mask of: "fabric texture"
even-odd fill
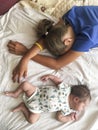
[[[8,11],[11,7],[19,1],[20,0],[0,0],[0,15],[2,15]]]
[[[74,6],[73,8],[69,10],[66,14],[63,15],[63,19],[67,20],[71,25],[75,33],[76,38],[74,43],[72,47],[72,50],[83,52],[89,51],[92,48],[98,47],[98,6]]]

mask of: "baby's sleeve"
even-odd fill
[[[67,109],[62,109],[61,112],[62,115],[65,116],[66,116],[72,113],[72,112],[76,112],[72,109],[69,109],[65,108]]]
[[[60,89],[65,89],[65,91],[68,86],[69,88],[68,84],[64,84],[63,82],[59,84],[58,87]]]
[[[68,109],[62,109],[61,112],[62,115],[65,116],[70,114],[72,112]]]

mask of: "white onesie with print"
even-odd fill
[[[40,88],[37,88],[35,92],[33,93],[31,97],[27,97],[24,93],[23,98],[23,99],[25,103],[25,104],[29,110],[30,111],[34,113],[50,112],[61,111],[61,112],[63,115],[67,115],[71,113],[72,112],[74,111],[71,108],[70,110],[68,99],[71,89],[72,88],[67,85],[64,85],[64,83],[62,83],[57,86],[44,86]]]

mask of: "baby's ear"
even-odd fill
[[[79,103],[80,101],[79,97],[74,97],[74,99],[73,99],[75,103]]]

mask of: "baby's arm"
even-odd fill
[[[61,83],[62,81],[59,77],[49,74],[47,75],[45,75],[41,77],[42,82],[43,81],[47,81],[49,79],[57,85]]]
[[[66,122],[77,120],[77,116],[75,112],[74,112],[70,114],[65,116],[63,115],[62,114],[59,110],[59,112],[57,112],[56,117],[57,120],[64,123],[68,123]]]

